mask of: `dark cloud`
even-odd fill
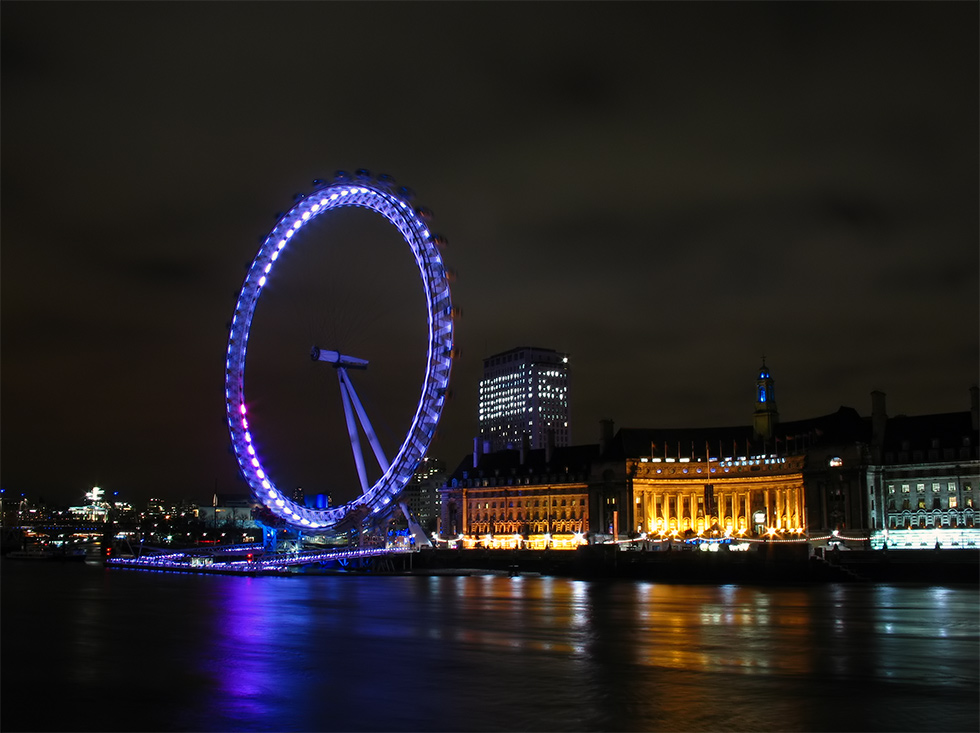
[[[134,260],[123,264],[122,268],[126,274],[142,284],[169,289],[182,288],[190,288],[202,280],[203,272],[188,261],[175,258],[153,257],[148,257]]]
[[[978,83],[975,3],[860,3],[383,3],[4,3],[0,6],[3,131],[1,315],[3,486],[77,498],[90,481],[114,482],[132,492],[204,496],[216,486],[239,486],[225,437],[222,386],[226,331],[247,264],[293,194],[337,169],[371,168],[415,188],[450,241],[446,261],[460,273],[453,296],[462,309],[452,391],[435,450],[452,463],[471,446],[482,356],[527,342],[571,352],[573,438],[591,442],[600,416],[633,426],[747,423],[754,369],[767,354],[786,420],[833,411],[842,402],[866,412],[869,390],[882,388],[905,413],[963,409],[978,369]],[[376,340],[410,351],[400,310],[416,283],[369,254],[390,241],[354,218],[324,229],[324,239],[367,254],[337,263],[297,249],[295,280],[278,279],[261,304],[269,315],[270,374],[286,374],[281,409],[267,412],[283,445],[282,470],[307,471],[303,454],[316,453],[316,414],[337,407],[305,355],[317,320],[331,324],[333,340],[377,326]],[[312,319],[296,315],[322,290],[358,303]],[[304,381],[314,380],[322,407],[306,405]],[[389,374],[374,385],[400,384]]]

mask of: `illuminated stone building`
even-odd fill
[[[489,446],[487,452],[520,447],[525,444],[532,449],[543,449],[549,444],[556,446],[567,446],[570,440],[568,400],[568,356],[553,350],[533,347],[519,347],[484,359],[484,369],[479,388],[479,416],[480,438],[484,444]]]
[[[752,424],[737,427],[664,429],[614,429],[611,421],[601,421],[599,444],[537,450],[479,451],[464,460],[442,488],[442,539],[462,536],[468,546],[573,546],[581,542],[694,536],[790,539],[844,537],[880,544],[882,530],[931,528],[930,543],[936,543],[935,530],[958,530],[956,544],[974,546],[975,496],[978,489],[977,391],[973,389],[973,412],[914,418],[884,418],[883,395],[873,394],[873,417],[863,417],[850,406],[816,418],[787,422],[779,421],[772,375],[764,363],[757,374]]]
[[[975,546],[980,546],[980,531],[976,527],[978,492],[980,488],[980,410],[977,387],[972,387],[970,411],[932,415],[887,417],[884,393],[873,392],[873,433],[871,449],[873,458],[866,469],[871,515],[872,544],[877,547],[887,544],[892,547]]]
[[[762,535],[799,536],[808,529],[840,529],[863,526],[866,502],[860,438],[866,433],[866,422],[851,408],[841,407],[836,413],[812,419],[784,423],[770,422],[772,434],[759,433],[754,426],[698,429],[624,429],[617,432],[614,449],[623,459],[630,484],[631,505],[620,514],[620,528],[628,515],[630,531],[652,534],[686,533],[758,537]]]
[[[499,451],[485,454],[475,453],[472,462],[467,457],[442,488],[442,538],[464,537],[466,546],[543,548],[548,547],[570,547],[581,542],[589,528],[589,495],[594,481],[593,464],[598,457],[598,446],[583,446]]]
[[[762,535],[770,527],[779,532],[799,533],[806,527],[803,476],[803,455],[776,458],[754,457],[742,459],[736,458],[679,463],[662,463],[657,459],[627,459],[633,473],[634,519],[637,533],[670,534],[682,532]]]

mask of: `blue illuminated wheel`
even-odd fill
[[[425,455],[434,434],[444,406],[453,353],[453,311],[447,273],[439,250],[446,240],[430,231],[427,221],[432,215],[427,209],[412,206],[408,189],[395,187],[389,176],[371,177],[367,171],[358,171],[353,177],[340,172],[333,181],[314,181],[315,191],[303,198],[279,220],[264,240],[245,278],[230,327],[225,378],[226,411],[233,450],[243,475],[257,501],[289,526],[306,531],[327,531],[360,518],[374,516],[391,507]],[[356,499],[335,508],[310,508],[294,501],[278,487],[265,468],[250,423],[251,417],[245,387],[245,366],[249,335],[256,306],[282,252],[316,218],[345,207],[362,207],[380,214],[397,229],[413,254],[422,283],[427,313],[427,337],[424,372],[419,399],[407,433],[390,461],[383,457],[346,370],[366,367],[366,362],[353,356],[313,347],[312,360],[330,363],[338,372],[347,421],[356,459],[363,465],[354,421],[359,418],[381,464],[382,475],[370,485],[360,464],[361,493]]]

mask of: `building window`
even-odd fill
[[[937,494],[940,490],[940,483],[936,482],[935,481],[932,485],[932,491]]]
[[[917,492],[921,492],[920,493],[925,491],[925,485],[924,483],[921,483],[917,484]]]
[[[954,482],[949,482],[947,487],[949,492],[955,492],[956,490],[956,483]]]
[[[948,504],[950,509],[954,509],[957,508],[957,497],[953,496],[951,496],[948,500]]]
[[[888,492],[891,493],[895,493],[895,489],[894,485],[888,485]]]
[[[908,484],[902,484],[902,492],[905,493],[910,493],[910,485]]]

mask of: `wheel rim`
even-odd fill
[[[301,530],[327,531],[352,518],[380,513],[398,497],[426,453],[440,419],[445,400],[453,356],[453,312],[448,277],[438,245],[444,240],[429,229],[427,209],[412,207],[407,189],[394,190],[383,175],[377,181],[360,175],[355,180],[342,179],[320,184],[314,192],[300,200],[278,221],[260,247],[240,291],[230,329],[225,374],[226,413],[234,455],[255,499],[288,525]],[[427,315],[427,349],[425,370],[419,399],[408,432],[383,475],[357,498],[338,507],[315,509],[294,502],[278,488],[262,463],[251,434],[244,376],[250,327],[261,293],[275,269],[279,255],[309,222],[336,209],[359,206],[379,213],[396,228],[411,249],[423,284]]]

